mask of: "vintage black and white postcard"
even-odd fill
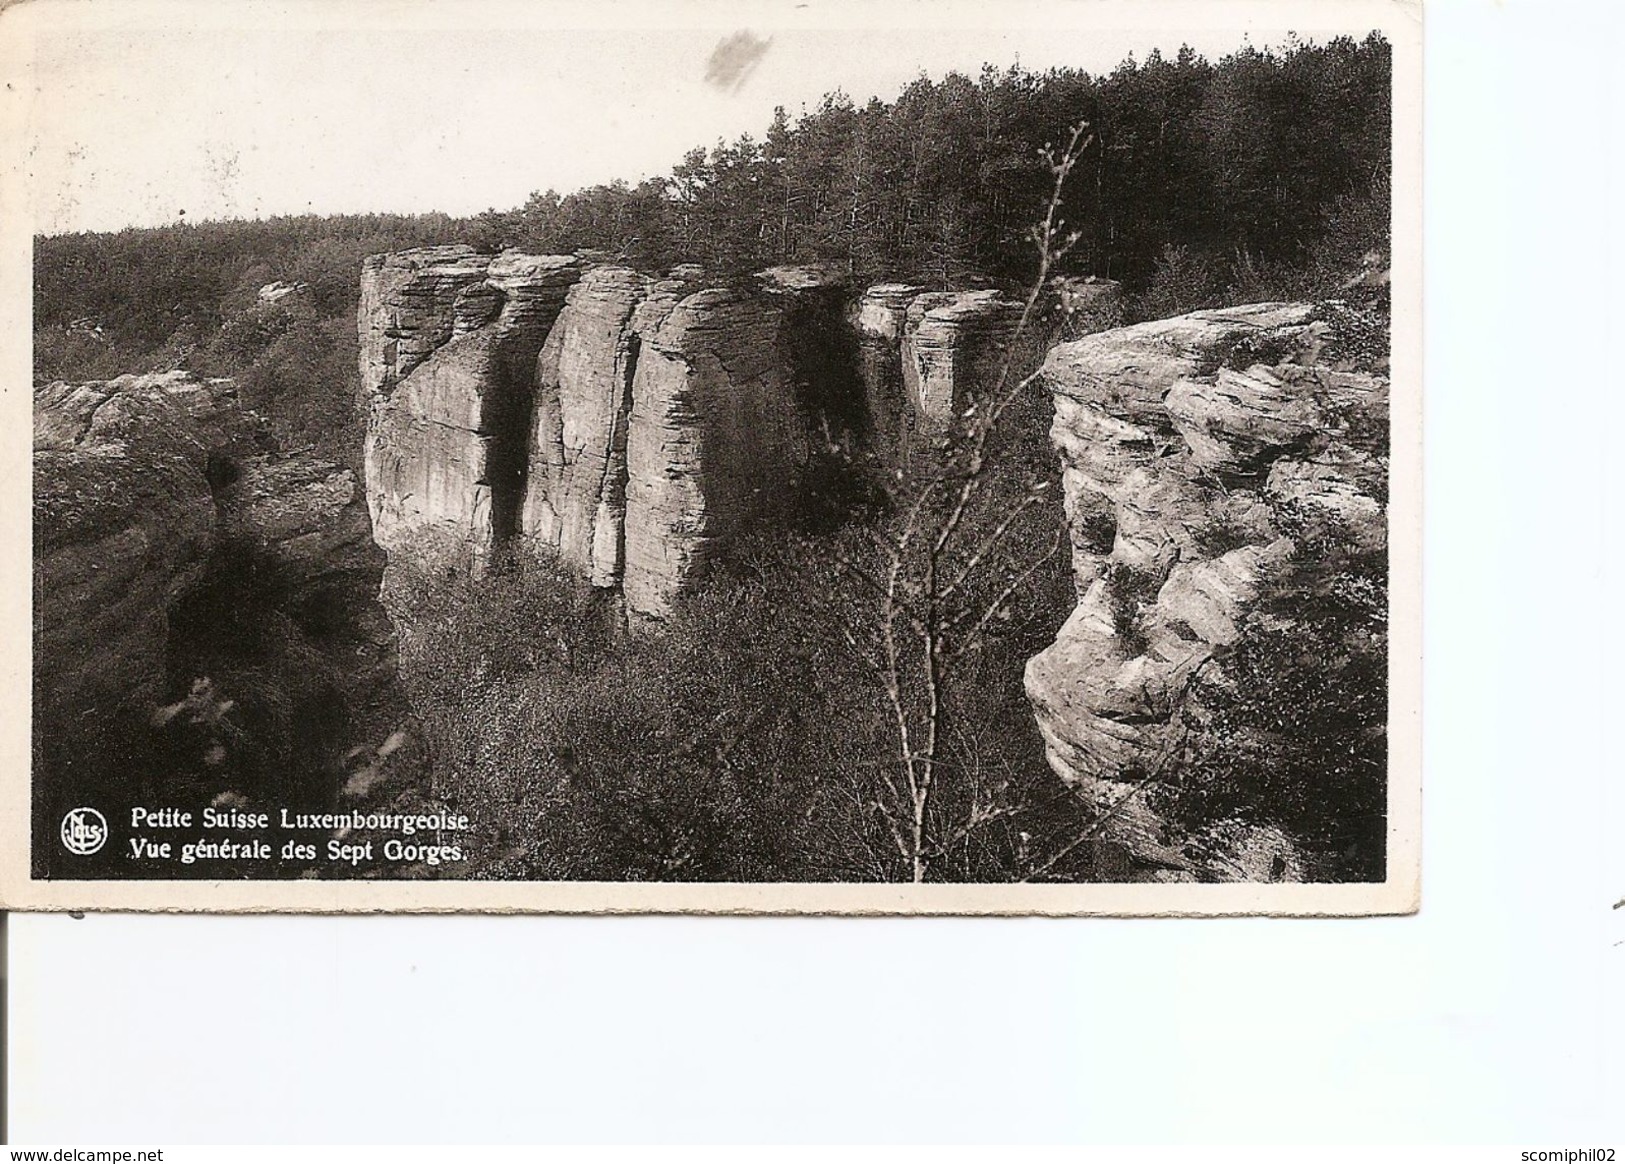
[[[1370,914],[1415,910],[1420,887],[1420,7],[1400,2],[634,3],[104,3],[18,4],[1,15],[4,265],[5,694],[0,800],[0,902],[18,909],[1151,914]]]

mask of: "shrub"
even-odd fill
[[[1151,280],[1145,291],[1132,298],[1126,311],[1128,318],[1135,321],[1162,319],[1201,309],[1219,306],[1226,301],[1224,279],[1217,264],[1207,257],[1183,245],[1168,244],[1164,246],[1157,260]]]
[[[1385,866],[1387,671],[1387,555],[1361,554],[1327,540],[1305,539],[1285,577],[1243,625],[1240,641],[1217,657],[1219,669],[1199,681],[1186,712],[1190,750],[1153,795],[1171,820],[1194,831],[1214,821],[1231,819],[1280,826],[1309,853],[1315,877],[1327,880],[1381,880]]]

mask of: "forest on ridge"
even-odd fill
[[[795,117],[779,108],[760,135],[690,149],[665,176],[568,192],[538,191],[523,206],[458,220],[441,214],[298,216],[44,237],[35,239],[35,381],[90,379],[173,367],[241,378],[248,398],[298,439],[348,461],[359,438],[348,406],[356,384],[353,316],[360,260],[369,254],[449,241],[547,254],[590,249],[652,273],[693,262],[724,278],[783,263],[836,261],[860,282],[900,277],[930,287],[1023,286],[1034,261],[1027,233],[1041,214],[1052,180],[1041,150],[1065,142],[1070,126],[1085,120],[1094,141],[1063,193],[1062,218],[1080,237],[1060,272],[1117,278],[1131,294],[1128,318],[1152,318],[1219,303],[1291,297],[1327,288],[1387,240],[1390,46],[1375,32],[1365,39],[1243,48],[1213,63],[1189,49],[1126,60],[1109,74],[986,65],[978,76],[919,77],[889,102],[875,97],[861,105],[837,91]],[[275,279],[308,284],[310,296],[277,310],[256,303],[257,289]]]

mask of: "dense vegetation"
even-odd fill
[[[391,597],[402,625],[401,678],[417,716],[410,748],[393,735],[341,795],[358,806],[421,800],[469,812],[477,825],[466,873],[493,877],[742,880],[1100,878],[1137,875],[1090,838],[1094,814],[1050,774],[1020,681],[1023,661],[1048,644],[1074,602],[1045,399],[1018,395],[991,443],[979,447],[975,422],[918,448],[907,463],[882,462],[843,440],[785,495],[793,532],[736,545],[660,634],[628,635],[611,600],[535,563],[475,578],[395,572]],[[860,282],[902,277],[931,286],[1026,288],[1045,275],[1103,274],[1126,284],[1130,320],[1225,303],[1322,295],[1346,283],[1388,235],[1389,47],[1377,36],[1236,52],[1213,64],[1188,50],[1125,63],[1109,75],[1013,69],[914,81],[894,100],[856,105],[838,92],[794,121],[780,109],[763,136],[690,151],[665,178],[533,196],[525,206],[458,221],[439,215],[282,218],[35,240],[35,377],[85,379],[176,367],[235,377],[285,440],[352,463],[359,448],[355,321],[358,267],[366,254],[446,241],[551,252],[591,248],[648,271],[697,260],[723,278],[782,262],[837,261]],[[1202,693],[1187,755],[1154,794],[1160,809],[1194,832],[1218,817],[1278,826],[1304,842],[1325,877],[1381,875],[1385,560],[1348,554],[1331,534],[1315,539],[1224,663],[1226,682]],[[1077,238],[1042,271],[1028,236],[1056,185],[1043,149],[1082,120],[1090,129],[1055,208]],[[953,668],[886,669],[887,623],[924,606]],[[944,554],[925,561],[902,534],[911,520],[934,531],[956,522]],[[198,696],[203,712],[234,691],[229,661],[207,661],[217,685]],[[264,701],[261,717],[272,736],[310,708]],[[898,569],[902,603],[876,606],[873,582]],[[294,758],[270,741],[243,784]],[[207,603],[199,615],[221,625],[210,646],[248,631]],[[968,464],[981,482],[962,522],[953,513]],[[931,722],[934,742],[899,746],[897,725]],[[202,712],[186,748],[213,744],[213,722]],[[1124,633],[1133,633],[1134,579],[1123,579]],[[305,286],[271,303],[258,292],[278,280]],[[303,661],[281,652],[261,672],[297,672]],[[910,792],[922,773],[942,774],[928,800]],[[288,681],[320,698],[332,683]],[[923,842],[903,835],[916,808]],[[329,757],[326,787],[343,780]]]
[[[1375,34],[1363,43],[1341,38],[1321,47],[1292,41],[1279,51],[1244,48],[1213,65],[1186,47],[1169,60],[1156,52],[1100,78],[1065,68],[1037,74],[1017,67],[914,81],[891,103],[873,99],[861,107],[839,92],[793,123],[781,107],[763,136],[691,150],[666,178],[592,188],[563,197],[549,190],[512,213],[481,216],[485,238],[538,250],[593,245],[655,267],[695,260],[722,272],[817,259],[838,261],[861,280],[906,277],[944,288],[988,280],[1024,283],[1034,268],[1026,233],[1042,214],[1052,180],[1038,150],[1065,142],[1070,126],[1086,120],[1097,142],[1064,195],[1060,215],[1083,234],[1072,256],[1075,268],[1144,288],[1169,246],[1202,256],[1224,277],[1236,264],[1297,264],[1325,230],[1328,217],[1372,196],[1387,201],[1390,47]]]

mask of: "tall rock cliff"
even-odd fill
[[[467,555],[477,564],[503,543],[557,557],[597,586],[621,590],[629,613],[659,618],[701,577],[719,545],[784,504],[816,449],[866,443],[894,447],[907,429],[942,427],[972,395],[990,391],[1009,356],[1019,377],[1036,364],[1042,338],[1010,351],[1021,306],[992,292],[926,294],[908,285],[886,284],[855,295],[842,272],[822,265],[772,268],[741,284],[709,286],[699,268],[679,267],[660,280],[614,265],[561,256],[480,255],[463,247],[439,247],[371,257],[364,266],[359,324],[367,432],[366,481],[375,538],[393,556]]]
[[[363,268],[359,315],[361,377],[367,418],[364,464],[374,535],[384,549],[435,542],[480,561],[517,529],[522,501],[527,453],[524,434],[531,413],[535,360],[570,288],[581,275],[581,263],[572,256],[480,255],[464,247],[435,247],[369,258]]]
[[[1258,827],[1225,828],[1179,848],[1145,789],[1181,745],[1194,675],[1222,665],[1217,655],[1237,641],[1248,614],[1300,548],[1289,534],[1287,506],[1329,528],[1343,542],[1378,551],[1387,544],[1382,465],[1348,435],[1361,424],[1386,423],[1387,380],[1326,365],[1318,360],[1329,329],[1309,304],[1266,304],[1192,314],[1101,333],[1054,348],[1041,370],[1054,399],[1053,441],[1060,452],[1079,603],[1052,646],[1029,662],[1025,681],[1054,771],[1108,815],[1106,835],[1137,864],[1168,879],[1295,879],[1307,876],[1304,855],[1277,829]]]
[[[806,460],[816,433],[858,425],[864,409],[854,336],[845,323],[844,279],[824,267],[785,267],[763,272],[751,287],[707,287],[698,268],[679,267],[663,280],[567,257],[481,256],[457,246],[372,257],[364,266],[359,324],[368,425],[365,470],[375,537],[393,555],[465,554],[478,563],[504,542],[557,557],[598,586],[621,589],[630,613],[659,617],[702,575],[717,546],[783,501]]]
[[[652,288],[650,280],[626,268],[606,266],[590,270],[568,294],[566,306],[547,338],[537,364],[535,414],[528,437],[528,470],[520,527],[524,538],[535,546],[553,551],[600,587],[617,586],[624,572],[628,435],[633,379],[642,342],[632,319]]]
[[[633,383],[627,454],[627,512],[624,592],[629,610],[659,617],[702,570],[717,545],[759,515],[771,511],[809,451],[808,416],[798,405],[790,372],[780,357],[781,308],[770,299],[731,289],[705,289],[682,298],[644,337]]]

